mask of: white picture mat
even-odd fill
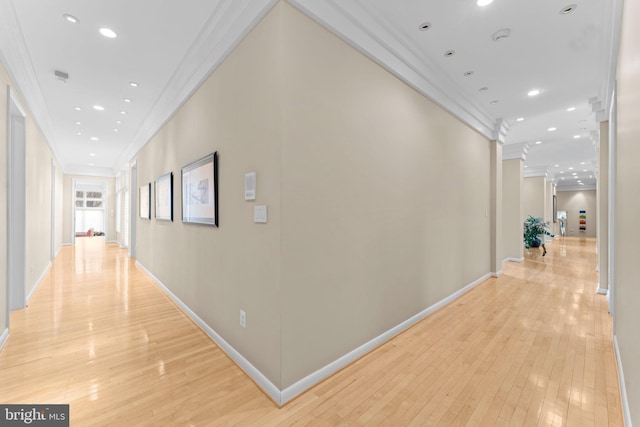
[[[148,219],[150,218],[150,183],[147,183],[139,188],[139,200],[140,210],[139,214],[141,218]]]
[[[156,193],[156,219],[173,221],[172,186],[172,173],[168,173],[156,179],[155,185]]]

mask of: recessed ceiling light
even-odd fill
[[[578,139],[582,136],[578,135],[574,135],[573,137],[574,139]]]
[[[577,175],[577,172],[573,172],[572,175],[575,176]]]
[[[98,141],[99,139],[100,138],[94,137],[89,138],[93,141]]]
[[[566,111],[570,112],[575,110],[577,108],[573,107],[571,107],[566,109],[568,110]]]
[[[549,132],[552,132],[558,129],[555,127],[551,127],[549,128],[548,129]]]
[[[114,128],[114,132],[118,132],[119,130],[120,129]]]
[[[542,141],[536,141],[535,144],[538,145],[542,144]]]
[[[473,75],[474,73],[474,71],[468,71],[464,73],[464,75],[465,77],[469,77]]]
[[[566,178],[562,177],[561,176],[561,180],[564,180]]]
[[[488,89],[488,87],[482,87],[478,90],[481,92],[486,92]]]
[[[449,50],[443,53],[445,54],[442,54],[446,57],[450,57],[454,55],[455,53],[455,51],[453,50]]]
[[[116,120],[115,122],[116,124],[120,124],[123,122],[120,120]]]
[[[504,40],[510,36],[511,30],[507,28],[499,30],[492,34],[492,40],[496,42],[498,42]]]
[[[582,162],[579,164],[584,165],[585,165],[585,162]]]
[[[104,111],[105,108],[103,106],[99,105],[94,105],[93,108],[94,109],[98,111]]]
[[[425,31],[431,28],[431,23],[427,22],[423,22],[425,23],[420,24],[419,29],[423,31]]]
[[[124,98],[123,101],[126,103],[131,103],[132,101],[132,100],[128,98]]]
[[[76,135],[80,135],[79,136],[83,134],[80,132],[76,132]]]
[[[81,111],[81,107],[77,106],[76,106],[73,108],[77,111]]]
[[[590,175],[589,178],[593,178],[593,175]]]
[[[560,171],[561,175],[562,174],[566,173],[564,171]]]
[[[99,29],[100,34],[108,38],[116,38],[117,36],[117,34],[112,30],[108,28],[104,27]]]
[[[525,164],[524,168],[528,168],[527,164],[526,166]]]
[[[136,82],[131,82],[128,84],[132,87],[137,87],[140,85]]]
[[[536,89],[535,89],[528,91],[528,96],[532,97],[540,94],[540,90]]]
[[[556,164],[555,166],[554,164],[554,167],[558,167],[560,166]]]
[[[522,117],[518,118],[516,120],[517,122],[521,122],[525,119]]]
[[[577,7],[577,5],[576,4],[573,4],[566,6],[559,11],[559,14],[563,15],[568,14],[574,11]]]
[[[587,172],[588,170],[587,169],[583,169],[583,172]]]
[[[499,101],[499,100],[494,100],[490,102],[491,105],[495,105],[500,102]]]
[[[72,15],[68,14],[63,14],[64,19],[68,21],[68,22],[75,23],[79,23],[79,19]]]
[[[575,169],[572,167],[567,168],[570,170],[571,170]]]
[[[125,115],[128,113],[125,111],[120,111],[120,114]]]
[[[487,6],[493,2],[493,0],[477,0],[477,5],[481,7]]]
[[[90,153],[89,156],[94,157],[97,155],[94,153]]]
[[[76,121],[75,124],[77,125],[81,125],[81,122],[80,121]]]

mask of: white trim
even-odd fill
[[[525,258],[523,257],[518,258],[512,257],[507,257],[503,261],[502,260],[503,264],[507,262],[513,262],[520,263],[524,262]]]
[[[498,270],[500,271],[494,272],[491,273],[491,277],[497,278],[503,275],[503,270]]]
[[[579,185],[569,185],[561,186],[559,182],[556,188],[557,192],[578,191],[596,190],[597,189],[595,184],[590,184],[581,186]]]
[[[51,268],[52,264],[50,261],[48,264],[37,280],[35,284],[29,293],[26,298],[26,304],[28,305],[29,302],[36,290],[39,286],[47,273],[48,273],[50,268]]]
[[[72,246],[75,244],[72,242],[66,242],[61,244],[63,245],[61,246]]]
[[[287,0],[294,6],[388,71],[490,140],[502,140],[500,133],[505,130],[494,115],[469,96],[462,86],[452,78],[447,71],[437,66],[437,62],[420,52],[404,40],[399,33],[382,22],[371,12],[372,6],[366,2],[355,1],[343,2],[336,0],[315,1],[311,0]]]
[[[109,240],[104,243],[114,243],[119,245],[120,243],[116,240]]]
[[[253,381],[279,405],[282,405],[282,393],[275,385],[236,350],[208,325],[194,312],[174,294],[156,277],[137,260],[136,265],[156,283],[166,295],[210,337]]]
[[[401,323],[314,372],[310,374],[283,390],[278,389],[274,384],[207,324],[172,292],[141,263],[136,260],[135,265],[151,278],[156,285],[220,347],[257,385],[279,405],[283,405],[297,396],[318,384],[322,381],[394,337],[439,309],[452,302],[491,277],[490,272],[442,300],[427,308]]]
[[[9,330],[10,329],[6,328],[5,329],[3,332],[0,336],[0,351],[2,350],[9,336]]]
[[[437,310],[452,302],[492,276],[489,273],[470,284],[417,314],[373,339],[305,377],[283,390],[281,399],[283,404],[287,402],[316,385],[336,372],[350,364],[423,319]]]
[[[597,294],[602,295],[606,295],[608,294],[608,290],[604,288],[600,288],[599,284],[598,287],[596,291]]]
[[[182,106],[210,75],[275,5],[279,0],[221,0],[203,27],[202,31],[186,53],[164,90],[160,95],[129,145],[120,156],[114,165],[112,173],[115,177],[119,172],[158,131]]]
[[[614,335],[613,339],[618,373],[622,404],[624,423],[625,427],[632,427],[632,423],[630,409],[626,389],[625,381],[622,364],[619,348],[618,344],[617,335]]]

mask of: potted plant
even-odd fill
[[[543,250],[543,257],[547,252],[544,242],[544,236],[555,237],[546,229],[550,226],[544,222],[542,218],[537,218],[530,215],[524,223],[524,232],[523,234],[525,247],[528,249],[532,247],[538,247],[542,246]]]

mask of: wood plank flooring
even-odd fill
[[[623,426],[612,338],[612,322],[604,295],[596,295],[595,242],[591,239],[566,238],[553,241],[545,258],[535,250],[527,254],[525,262],[505,264],[503,277],[489,280],[280,409],[126,257],[125,251],[98,238],[84,238],[74,247],[64,247],[26,309],[11,313],[11,335],[0,355],[0,403],[70,403],[72,426],[202,426],[206,425],[273,426],[332,425],[357,426]]]

